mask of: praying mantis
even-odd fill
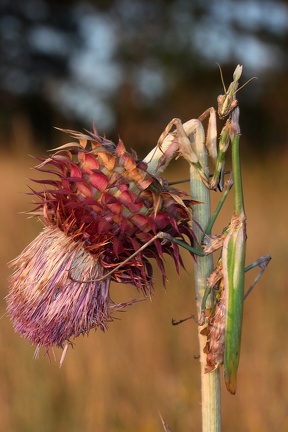
[[[220,119],[228,118],[220,134],[218,149],[217,144],[216,112],[214,108],[209,108],[197,119],[193,119],[183,124],[176,118],[171,120],[160,137],[156,148],[149,153],[144,160],[148,165],[148,171],[152,174],[158,174],[164,170],[171,160],[177,153],[184,157],[198,172],[203,183],[210,190],[223,190],[225,158],[230,143],[232,148],[232,168],[234,188],[234,212],[230,223],[220,236],[210,236],[211,230],[232,185],[231,180],[214,214],[203,238],[201,250],[193,248],[184,242],[173,238],[169,239],[198,255],[203,256],[221,248],[221,255],[216,268],[209,277],[203,298],[200,312],[199,325],[203,325],[206,320],[206,312],[209,316],[207,328],[202,332],[207,338],[205,350],[207,357],[206,372],[211,372],[223,363],[224,368],[224,378],[227,389],[232,395],[236,393],[236,379],[239,362],[244,300],[263,273],[271,258],[270,255],[265,255],[249,266],[245,267],[246,239],[246,218],[243,195],[239,150],[240,129],[239,124],[239,109],[236,94],[240,77],[242,73],[242,66],[238,65],[235,70],[231,84],[226,91],[221,72],[225,94],[218,96],[218,115]],[[214,174],[210,180],[200,163],[195,148],[195,143],[204,142],[209,155],[214,163],[215,167]],[[261,268],[249,290],[244,295],[244,288],[245,272],[257,266]],[[214,301],[214,305],[210,311],[206,311],[206,301],[212,290],[219,290]],[[209,115],[209,119],[206,139],[202,121]],[[170,131],[175,125],[175,131]]]
[[[233,75],[233,80],[226,91],[222,76],[225,94],[218,96],[218,116],[221,120],[226,118],[226,122],[220,134],[218,147],[217,142],[216,112],[214,108],[209,108],[197,119],[192,119],[183,124],[177,117],[171,120],[161,135],[156,146],[143,160],[147,165],[147,172],[157,177],[167,166],[172,159],[180,155],[198,172],[202,182],[210,190],[224,190],[223,195],[207,227],[199,246],[195,247],[189,245],[184,241],[174,238],[167,233],[159,232],[137,251],[111,271],[111,273],[122,266],[156,239],[173,242],[202,257],[220,249],[221,253],[216,268],[207,279],[205,292],[203,296],[198,322],[200,326],[204,325],[208,314],[207,328],[201,331],[207,338],[205,351],[207,355],[206,372],[211,372],[223,364],[224,368],[224,378],[227,389],[232,394],[236,394],[236,379],[240,354],[244,301],[265,270],[271,258],[271,255],[265,255],[245,268],[246,238],[246,216],[244,206],[239,150],[240,129],[239,122],[239,109],[236,94],[238,90],[238,82],[242,73],[242,66],[238,65]],[[223,231],[219,236],[211,235],[211,230],[233,184],[234,184],[234,209],[230,224]],[[204,170],[198,158],[196,148],[200,142],[204,145],[215,166],[214,172],[211,179]],[[230,144],[232,149],[232,178],[224,185],[224,175],[225,157]],[[245,272],[257,266],[261,269],[248,291],[244,294]],[[207,299],[212,291],[218,292],[215,297],[213,306],[208,310],[206,306]],[[202,122],[208,115],[209,119],[206,140]],[[174,126],[175,130],[170,132]]]

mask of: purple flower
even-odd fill
[[[161,232],[180,239],[187,239],[192,245],[195,240],[190,225],[190,206],[195,204],[185,193],[169,187],[163,179],[150,175],[144,162],[138,161],[135,154],[129,154],[120,140],[117,146],[93,132],[89,135],[68,131],[78,141],[59,147],[50,158],[40,160],[37,170],[46,173],[50,179],[35,181],[43,186],[39,191],[31,190],[37,205],[32,214],[40,216],[46,225],[38,237],[10,264],[15,268],[10,280],[10,289],[7,297],[8,311],[16,331],[32,343],[48,349],[54,345],[62,347],[81,334],[88,334],[91,328],[106,330],[108,322],[112,321],[114,313],[135,302],[115,303],[109,298],[110,281],[132,284],[146,296],[151,296],[153,288],[153,272],[150,259],[155,259],[162,272],[164,284],[166,278],[163,258],[165,253],[173,257],[177,272],[182,264],[178,246],[174,243],[154,237]],[[140,253],[134,253],[147,244]]]

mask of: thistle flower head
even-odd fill
[[[192,244],[195,237],[190,227],[190,206],[195,203],[183,192],[170,188],[163,179],[150,175],[144,162],[138,161],[134,153],[129,154],[120,139],[116,147],[112,142],[98,136],[96,132],[87,135],[68,131],[78,141],[67,144],[57,149],[51,157],[41,160],[36,169],[46,174],[49,179],[35,181],[42,185],[39,191],[31,189],[37,205],[32,214],[41,216],[45,226],[42,232],[11,264],[15,269],[10,279],[10,290],[7,297],[8,311],[16,331],[36,345],[48,348],[54,345],[63,347],[64,343],[82,334],[88,334],[91,328],[106,329],[107,323],[113,319],[111,314],[134,302],[115,304],[109,297],[110,281],[132,284],[146,296],[151,295],[153,286],[153,273],[150,259],[155,259],[162,273],[165,283],[164,253],[173,257],[177,271],[182,263],[178,246],[174,243],[162,241],[154,236],[161,231],[179,239],[185,238]]]

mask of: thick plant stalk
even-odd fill
[[[207,340],[200,333],[203,327],[199,327],[198,335],[199,339],[201,372],[202,424],[202,432],[221,432],[221,404],[220,381],[220,373],[218,368],[214,371],[209,373],[205,373],[206,356],[203,351]],[[198,170],[191,166],[190,171],[190,186],[192,198],[203,203],[196,206],[192,209],[193,217],[193,221],[198,221],[193,223],[193,230],[200,244],[203,237],[203,233],[199,227],[198,223],[204,231],[208,225],[210,218],[210,192],[200,178]],[[196,261],[194,274],[195,282],[198,316],[200,316],[201,306],[201,301],[206,287],[207,279],[213,270],[213,259],[212,254],[204,257],[198,257]],[[197,155],[200,163],[204,170],[208,179],[209,173],[207,152],[203,140],[195,139],[192,135],[193,142],[193,149]],[[208,298],[207,306],[209,309],[210,303]]]

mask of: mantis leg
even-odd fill
[[[207,284],[204,295],[202,300],[201,311],[201,316],[205,318],[206,302],[208,297],[212,289],[218,289],[218,283],[223,277],[223,270],[221,260],[220,258],[216,267],[208,279]],[[261,257],[251,264],[245,267],[244,272],[246,273],[254,268],[259,267],[260,269],[257,275],[251,285],[247,290],[244,296],[244,301],[246,299],[253,289],[263,274],[267,267],[272,257],[268,254],[261,256]],[[205,323],[201,320],[198,325],[202,325]]]
[[[244,295],[244,300],[246,300],[246,299],[253,289],[254,287],[261,277],[266,269],[271,259],[271,255],[267,254],[259,258],[254,262],[248,266],[247,267],[246,266],[244,271],[247,272],[252,269],[256,267],[259,267],[260,269],[252,284],[251,285]]]

